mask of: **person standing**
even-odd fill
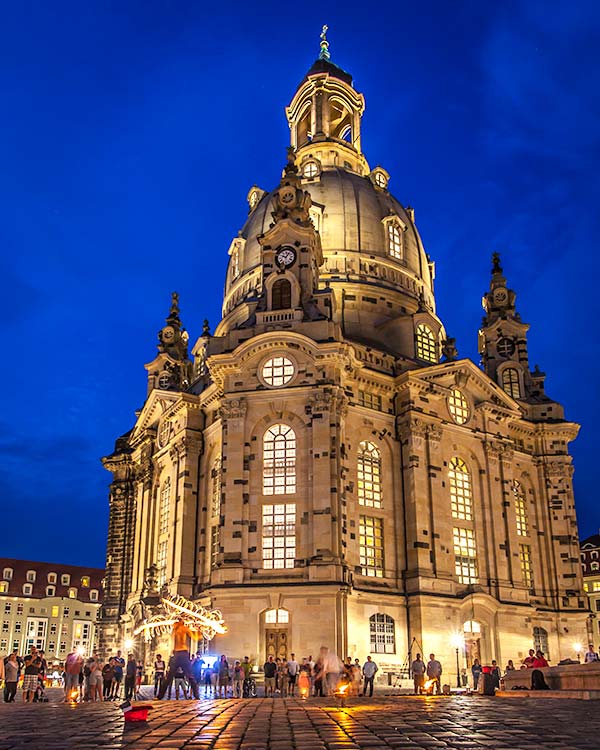
[[[482,672],[482,666],[478,658],[475,659],[471,668],[473,683],[473,690],[477,692],[480,676]]]
[[[289,696],[292,697],[294,696],[294,692],[296,681],[298,676],[299,668],[299,664],[296,660],[294,653],[291,653],[291,659],[287,661],[288,681],[288,688]]]
[[[103,691],[103,699],[107,701],[112,699],[112,694],[114,674],[114,662],[113,658],[110,658],[108,663],[104,665],[102,669]]]
[[[424,683],[424,679],[426,668],[426,666],[421,657],[421,653],[417,653],[415,660],[411,663],[411,671],[413,679],[414,689],[414,695],[420,695]]]
[[[166,666],[161,654],[157,654],[155,659],[154,666],[154,698],[156,699],[161,689],[163,681],[164,681]]]
[[[442,666],[440,662],[435,659],[435,654],[430,654],[430,655],[426,670],[427,675],[430,680],[434,680],[434,692],[441,695],[441,684]]]
[[[93,702],[102,701],[102,696],[103,676],[100,662],[96,657],[89,659],[89,667],[90,671],[88,679],[89,691],[88,699]]]
[[[12,652],[4,663],[4,702],[15,702],[15,697],[17,689],[18,676],[19,672],[19,666],[16,653]]]
[[[179,691],[181,687],[184,698],[187,699],[187,685],[185,676],[185,672],[183,666],[177,665],[174,671],[174,679],[175,699],[179,701]]]
[[[584,663],[590,663],[600,661],[599,655],[594,650],[594,645],[589,643],[588,650],[585,654]]]
[[[535,669],[540,669],[545,667],[549,667],[549,663],[545,658],[544,653],[540,650],[538,650],[535,655],[535,659],[534,659],[532,667]]]
[[[535,651],[531,648],[528,653],[528,656],[523,660],[522,664],[527,668],[533,668],[533,665],[535,661]]]
[[[79,676],[83,663],[83,658],[76,651],[72,651],[67,656],[65,663],[64,688],[65,697],[64,700],[68,701],[70,697],[70,693],[74,691],[78,692],[79,684]]]
[[[25,666],[24,677],[22,687],[23,702],[32,702],[38,686],[38,681],[41,665],[41,661],[38,657],[34,660],[28,655],[25,659]]]
[[[245,656],[241,666],[244,672],[243,697],[251,697],[255,696],[255,690],[253,690],[253,682],[252,677],[253,665],[250,661],[248,656]]]
[[[219,697],[227,697],[227,693],[230,682],[230,667],[226,657],[223,653],[218,664],[218,675]]]
[[[369,697],[373,697],[373,688],[375,675],[378,670],[378,667],[372,659],[370,655],[368,655],[367,660],[364,664],[362,670],[364,681],[362,695],[366,697],[367,689],[369,689]]]
[[[137,663],[133,654],[129,653],[127,659],[125,678],[125,700],[130,701],[132,700],[135,694],[135,690],[137,671]]]
[[[359,659],[356,657],[352,666],[352,694],[356,696],[360,695],[360,691],[362,679],[362,671]]]
[[[239,660],[236,660],[234,665],[233,674],[233,693],[234,697],[241,698],[243,694],[243,687],[245,676],[244,670]]]
[[[271,654],[263,667],[265,678],[264,677],[265,683],[265,697],[273,697],[275,688],[277,668],[277,666]]]
[[[117,655],[113,657],[114,661],[113,670],[113,684],[112,700],[118,700],[120,696],[121,683],[123,682],[123,676],[125,664],[125,661],[122,656],[120,650],[118,650]]]

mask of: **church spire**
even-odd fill
[[[329,61],[331,57],[329,50],[329,43],[326,37],[328,27],[325,23],[322,28],[320,36],[320,50],[319,59]]]
[[[548,398],[544,391],[545,374],[541,372],[537,366],[533,372],[529,371],[527,333],[530,326],[523,322],[520,315],[516,310],[516,293],[508,287],[501,264],[500,256],[496,251],[492,256],[490,289],[483,297],[482,303],[485,313],[479,333],[479,350],[482,368],[511,397],[521,402],[527,412],[527,416],[534,420],[563,418],[562,407]]]
[[[164,390],[184,390],[190,385],[191,363],[188,357],[188,346],[189,336],[180,319],[179,294],[174,291],[171,295],[171,306],[165,321],[166,325],[162,327],[158,333],[158,343],[157,348],[159,353],[153,362],[145,366],[148,371],[148,393],[157,388]]]

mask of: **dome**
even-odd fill
[[[377,283],[385,282],[400,287],[416,300],[422,295],[432,308],[434,304],[431,267],[412,217],[412,210],[406,209],[386,190],[376,187],[370,178],[340,167],[323,170],[317,179],[303,181],[303,188],[309,192],[313,203],[311,211],[314,224],[319,231],[325,261],[321,271],[321,278],[335,285],[336,275],[352,273],[369,276],[371,272],[377,276]],[[245,240],[238,280],[261,263],[261,249],[257,238],[269,229],[272,222],[273,192],[264,195],[252,211],[239,236]],[[402,230],[402,257],[397,259],[390,257],[387,222],[397,221]],[[371,263],[371,270],[368,263],[381,257],[381,264]],[[359,264],[362,259],[367,265],[361,270]]]

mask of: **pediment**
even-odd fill
[[[177,393],[170,393],[163,391],[152,391],[140,412],[130,438],[132,442],[145,430],[156,426],[160,419],[168,409],[180,399],[181,395]]]
[[[488,407],[504,412],[506,416],[522,417],[523,411],[518,402],[513,399],[498,385],[469,359],[465,359],[445,363],[409,372],[408,383],[421,382],[429,391],[435,393],[437,387],[440,396],[446,397],[450,389],[457,387],[472,397],[476,409]]]

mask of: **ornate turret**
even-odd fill
[[[189,386],[192,364],[188,357],[188,346],[189,336],[182,324],[179,314],[179,295],[174,291],[171,296],[171,305],[169,313],[166,319],[166,324],[158,333],[158,343],[157,347],[159,354],[153,361],[145,366],[148,372],[148,393],[157,388],[164,390],[185,390]]]
[[[520,315],[516,310],[516,293],[508,287],[500,262],[500,255],[493,252],[490,289],[483,297],[482,303],[485,313],[479,333],[479,349],[482,367],[487,374],[501,386],[508,395],[521,402],[527,413],[528,417],[534,420],[555,419],[563,419],[563,407],[548,398],[544,391],[545,374],[540,371],[537,365],[533,372],[529,371],[527,336],[529,325],[522,322]]]

